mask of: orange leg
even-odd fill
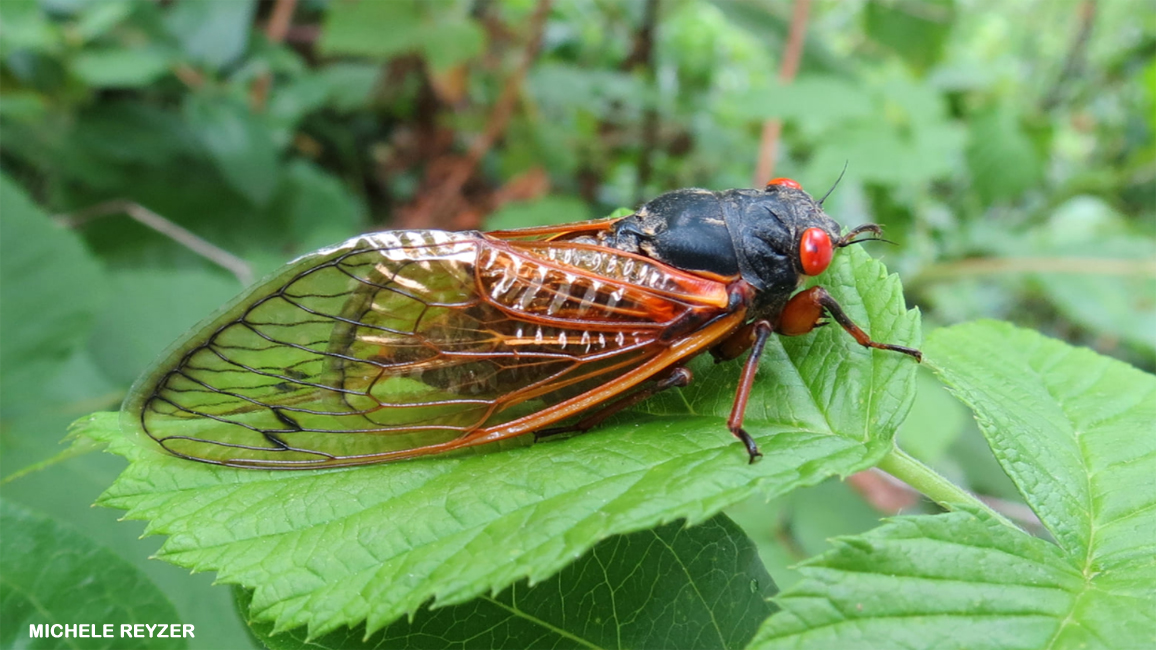
[[[690,370],[682,366],[676,366],[670,370],[666,376],[652,384],[642,388],[611,403],[571,425],[548,428],[534,432],[536,442],[550,436],[571,432],[585,432],[596,426],[612,415],[637,404],[662,391],[676,387],[680,388],[688,386],[693,377]]]
[[[753,387],[759,361],[766,343],[773,329],[769,321],[761,320],[751,324],[754,340],[751,346],[751,352],[744,364],[742,375],[737,389],[732,411],[727,423],[728,430],[744,444],[750,459],[749,463],[754,463],[762,455],[753,439],[742,427],[744,416],[750,393]]]
[[[895,351],[909,355],[921,362],[922,355],[919,350],[903,346],[876,342],[850,319],[841,307],[827,291],[821,287],[816,286],[797,294],[790,299],[780,315],[777,331],[783,335],[792,336],[808,333],[817,326],[827,324],[819,321],[825,311],[849,334],[863,347]]]

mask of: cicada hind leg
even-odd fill
[[[693,377],[691,371],[684,366],[679,365],[669,369],[654,382],[612,402],[593,413],[570,425],[548,428],[533,432],[536,441],[552,436],[575,432],[581,433],[590,430],[614,414],[631,407],[659,393],[672,388],[683,388],[689,385]]]

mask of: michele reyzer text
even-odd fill
[[[33,639],[42,638],[195,638],[194,624],[85,624],[29,624],[29,637]]]

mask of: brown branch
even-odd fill
[[[289,31],[296,6],[298,0],[275,0],[271,14],[265,30],[266,36],[270,43],[278,44],[284,42]],[[258,112],[263,111],[271,88],[272,80],[272,72],[267,70],[256,77],[250,90],[250,105],[253,111]]]
[[[505,131],[513,112],[524,79],[537,56],[540,49],[546,20],[551,6],[551,0],[539,0],[530,24],[530,37],[524,50],[522,59],[514,72],[507,80],[496,102],[483,134],[472,143],[467,153],[468,166],[462,166],[452,179],[453,183],[448,186],[458,192],[475,170],[477,165]]]
[[[77,228],[94,219],[117,214],[126,214],[138,222],[168,237],[197,254],[231,272],[243,286],[247,286],[253,282],[253,272],[244,260],[212,244],[173,222],[136,203],[122,198],[94,205],[70,214],[57,215],[53,217],[56,222],[71,229]]]
[[[286,41],[292,45],[302,48],[311,48],[321,36],[321,26],[314,24],[309,25],[294,25],[290,26],[286,35]]]
[[[642,23],[633,40],[631,52],[620,67],[625,71],[629,71],[639,66],[653,67],[653,49],[654,37],[656,29],[659,0],[647,0],[644,10]]]
[[[869,505],[876,511],[890,515],[895,515],[915,507],[920,502],[922,495],[906,484],[880,470],[872,469],[853,474],[846,479],[847,484]]]
[[[205,85],[205,78],[202,73],[187,63],[182,62],[173,66],[172,71],[177,78],[191,90],[197,90]]]
[[[282,43],[289,31],[296,6],[298,0],[276,0],[266,27],[266,35],[269,41],[276,43]]]
[[[647,0],[642,24],[635,38],[632,52],[623,65],[629,69],[641,67],[651,88],[655,87],[654,43],[658,20],[659,0]],[[656,102],[652,102],[646,107],[643,118],[641,140],[641,155],[638,167],[638,180],[636,191],[635,202],[640,203],[653,172],[653,153],[657,146],[659,121]]]
[[[915,507],[923,498],[922,494],[901,480],[877,468],[874,468],[848,476],[847,483],[876,511],[889,516],[898,515]],[[975,495],[978,499],[999,513],[1037,534],[1043,530],[1042,523],[1032,510],[1025,505],[986,495]]]
[[[788,37],[779,73],[779,81],[784,85],[790,84],[796,76],[801,60],[809,12],[810,0],[795,0]],[[764,121],[760,142],[760,148],[752,183],[752,187],[759,187],[772,177],[774,172],[776,152],[783,122],[778,118],[772,118]]]
[[[402,213],[401,227],[429,227],[449,218],[457,205],[461,205],[464,186],[475,173],[480,162],[505,132],[520,94],[522,84],[540,49],[544,28],[552,0],[540,0],[530,20],[530,36],[518,66],[505,81],[501,93],[496,101],[482,133],[471,144],[463,158],[454,161],[453,165],[438,182],[429,185],[424,192],[425,199],[419,196],[412,208]]]
[[[1095,21],[1097,13],[1097,0],[1084,0],[1078,7],[1078,25],[1062,69],[1053,85],[1042,101],[1041,106],[1044,111],[1050,111],[1060,103],[1066,90],[1069,81],[1078,74],[1084,65],[1087,47]]]

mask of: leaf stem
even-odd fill
[[[898,447],[894,447],[879,463],[878,468],[901,480],[948,510],[958,510],[961,506],[968,510],[985,512],[992,518],[1014,528],[1015,524],[972,494],[956,485]]]

